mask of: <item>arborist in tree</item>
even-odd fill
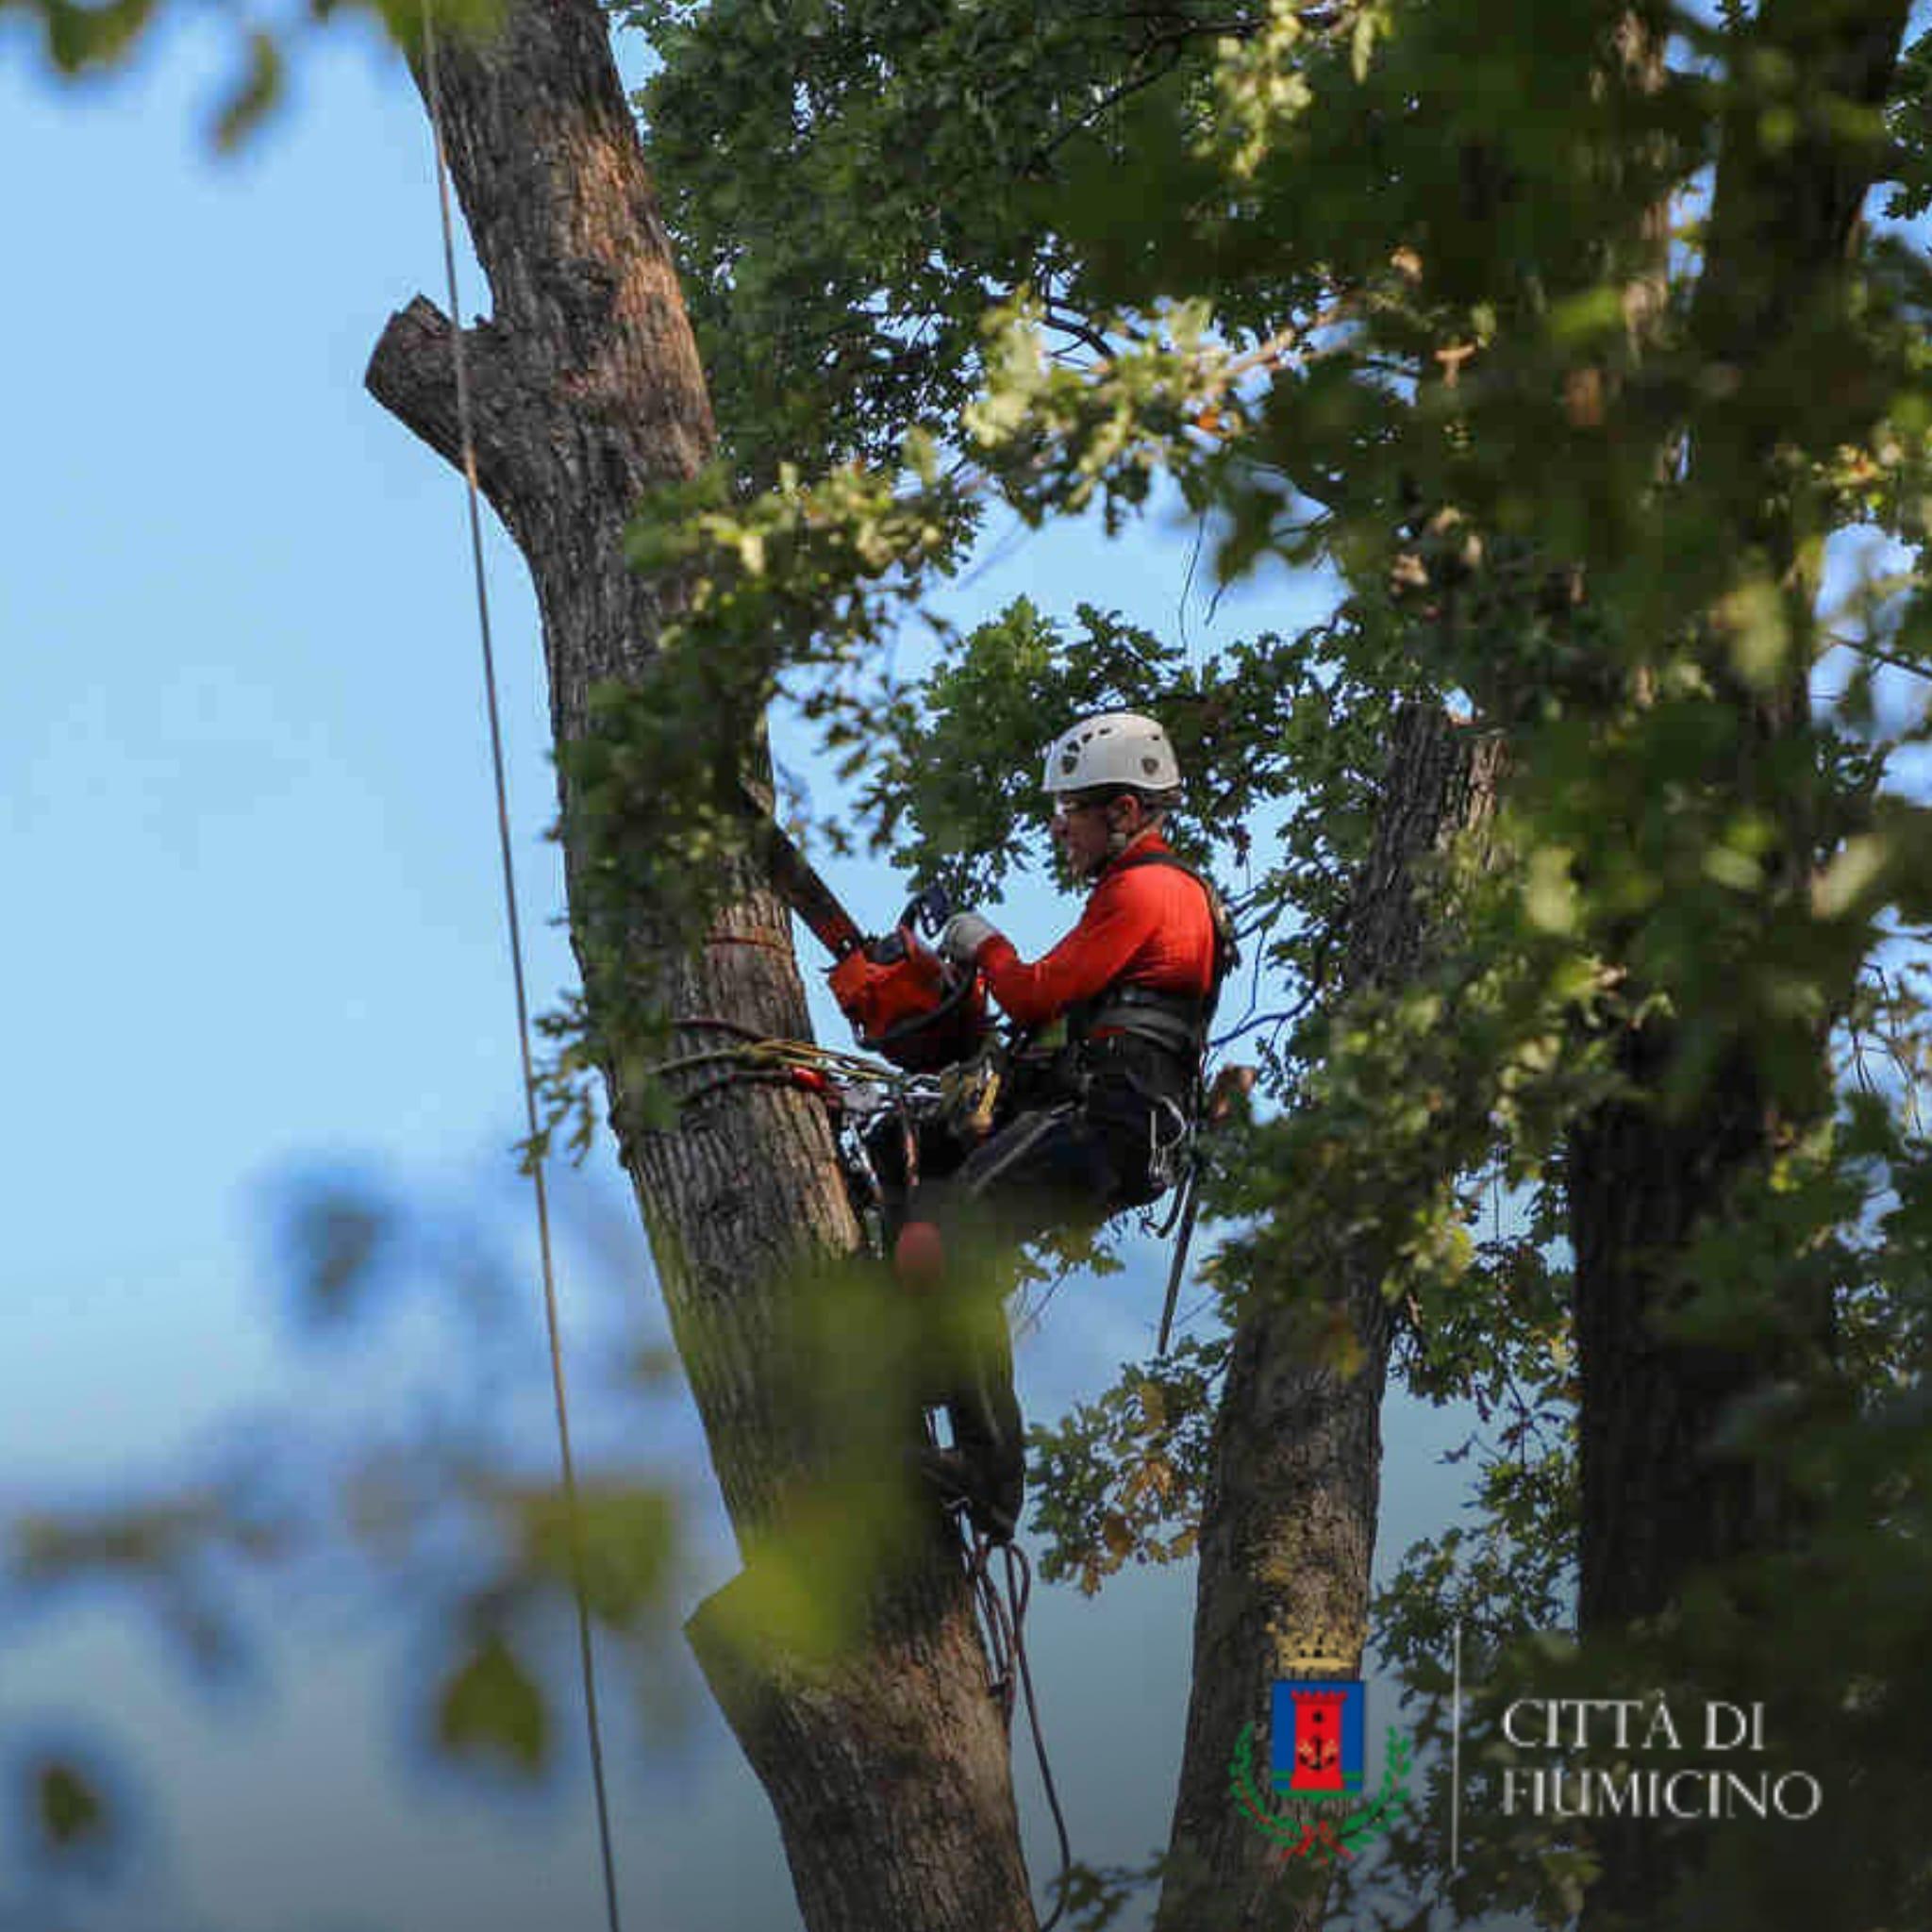
[[[967,910],[952,917],[938,941],[941,957],[980,974],[995,1003],[1024,1030],[999,1068],[990,1132],[972,1147],[920,1144],[916,1178],[878,1162],[887,1187],[894,1268],[908,1285],[927,1290],[960,1273],[964,1247],[1008,1246],[1050,1228],[1091,1228],[1117,1210],[1151,1203],[1176,1181],[1202,1103],[1202,1064],[1217,992],[1235,954],[1231,922],[1211,884],[1169,849],[1162,828],[1179,795],[1180,768],[1162,725],[1138,713],[1111,712],[1081,721],[1048,749],[1044,782],[1055,802],[1052,834],[1073,874],[1091,887],[1087,906],[1073,930],[1037,962],[1027,963],[985,916]],[[965,1505],[982,1533],[1010,1537],[1024,1498],[1024,1442],[1004,1317],[980,1322],[946,1398],[955,1446],[928,1453],[928,1474]]]

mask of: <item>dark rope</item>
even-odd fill
[[[1033,1586],[1029,1558],[1015,1542],[967,1533],[967,1574],[981,1623],[990,1666],[990,1690],[999,1706],[1002,1724],[1009,1736],[1017,1693],[1023,1695],[1045,1796],[1057,1833],[1059,1865],[1056,1879],[1058,1895],[1052,1912],[1038,1932],[1052,1932],[1064,1912],[1073,1874],[1070,1838],[1044,1741],[1025,1642],[1025,1620]],[[1004,1564],[1004,1593],[991,1574],[991,1557],[997,1547]]]

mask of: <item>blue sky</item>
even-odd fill
[[[11,18],[0,29],[0,157],[10,183],[0,347],[8,425],[1,615],[9,677],[0,718],[0,868],[11,906],[0,971],[9,1032],[8,1346],[0,1354],[0,1507],[102,1498],[247,1451],[251,1418],[320,1430],[338,1442],[435,1392],[449,1337],[422,1302],[392,1307],[356,1342],[300,1347],[269,1236],[279,1182],[313,1171],[356,1175],[515,1245],[527,1196],[508,1163],[520,1108],[460,493],[453,475],[363,394],[361,369],[388,314],[441,277],[427,129],[396,59],[356,23],[302,47],[285,108],[238,158],[216,159],[203,135],[228,65],[212,23],[172,24],[125,77],[57,90]],[[527,1800],[486,1802],[411,1753],[408,1616],[309,1574],[256,1599],[273,1632],[254,1669],[218,1695],[197,1689],[149,1626],[103,1595],[0,1630],[0,1740],[80,1735],[112,1749],[143,1796],[127,1883],[68,1897],[72,1925],[266,1932],[596,1920],[599,1906],[584,1776]],[[1163,1838],[1185,1698],[1191,1576],[1128,1577],[1093,1604],[1048,1591],[1034,1612],[1041,1696],[1079,1854],[1095,1861],[1139,1857]],[[639,1724],[613,1691],[613,1799],[630,1923],[677,1932],[795,1924],[763,1799],[676,1657],[663,1665],[689,1715],[675,1733]],[[625,1202],[607,1162],[559,1181],[567,1338],[592,1457],[638,1449],[684,1473],[701,1540],[715,1526],[688,1415],[674,1396],[638,1411],[611,1399],[613,1352],[663,1329]],[[492,525],[488,535],[525,927],[539,1008],[566,981],[543,697],[533,604],[520,561]],[[1089,532],[1006,541],[958,607],[962,618],[1024,591],[1051,610],[1093,597],[1168,627],[1184,603],[1188,534],[1167,529],[1108,551]],[[1149,1344],[1163,1257],[1141,1249],[1125,1277],[1063,1291],[1021,1359],[1028,1407],[1054,1413]],[[1384,1558],[1450,1507],[1456,1485],[1430,1461],[1446,1425],[1403,1409],[1392,1425]],[[521,1364],[498,1391],[512,1432],[541,1457],[548,1420],[532,1279],[508,1341]],[[1054,938],[1071,908],[1036,891],[1004,914],[1024,950]],[[904,884],[859,865],[834,870],[862,912],[895,906]],[[1285,625],[1310,592],[1277,583],[1250,610]],[[705,1554],[680,1585],[685,1610],[727,1570]],[[1050,1848],[1025,1758],[1019,1773],[1042,1874]],[[0,1924],[19,1901],[13,1859],[0,1857]]]

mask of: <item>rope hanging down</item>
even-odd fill
[[[538,1232],[550,1365],[568,1528],[568,1543],[608,1932],[621,1931],[586,1586],[581,1516],[570,1435],[544,1168],[540,1149],[538,1111],[491,629],[483,559],[479,491],[456,267],[454,230],[435,31],[429,0],[423,1],[425,94],[434,143],[462,471],[466,487],[471,554],[482,658],[508,941]]]
[[[1056,1881],[1058,1898],[1051,1915],[1041,1924],[1039,1932],[1052,1932],[1065,1911],[1073,1874],[1070,1838],[1044,1744],[1025,1642],[1025,1619],[1032,1590],[1031,1567],[1023,1550],[1011,1542],[998,1543],[974,1533],[961,1522],[959,1528],[965,1547],[967,1575],[979,1618],[990,1671],[990,1690],[997,1704],[1003,1726],[1010,1737],[1016,1691],[1024,1694],[1038,1765],[1058,1840],[1060,1862]],[[991,1565],[996,1552],[1004,1563],[1004,1593],[991,1575]]]

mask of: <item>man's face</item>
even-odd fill
[[[1071,872],[1079,879],[1091,879],[1105,866],[1110,855],[1112,832],[1117,829],[1132,837],[1141,815],[1140,801],[1130,795],[1110,800],[1083,800],[1076,795],[1062,795],[1057,799],[1051,833]]]

